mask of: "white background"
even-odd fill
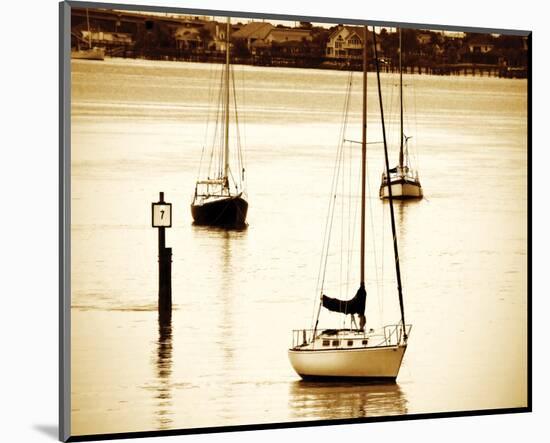
[[[2,258],[0,320],[1,335],[0,384],[0,440],[5,441],[54,441],[57,432],[58,402],[58,44],[58,6],[56,0],[11,1],[3,3],[0,25],[1,56],[0,135],[0,177],[2,204],[0,239]],[[546,133],[548,122],[548,87],[550,47],[546,20],[550,18],[544,2],[526,1],[401,1],[325,2],[306,0],[281,0],[265,3],[242,0],[223,1],[219,0],[144,0],[145,4],[183,7],[348,18],[533,30],[533,220],[533,413],[497,416],[411,421],[357,425],[216,434],[149,439],[141,441],[240,442],[293,440],[390,442],[547,441],[549,431],[544,421],[550,418],[549,366],[547,357],[550,296],[545,279],[548,242],[547,218],[548,186],[547,176],[550,146]]]

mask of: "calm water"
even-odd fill
[[[526,406],[527,315],[527,122],[526,81],[493,78],[405,76],[405,133],[413,136],[411,148],[419,168],[426,198],[420,202],[395,205],[403,276],[406,316],[414,328],[396,385],[313,384],[299,381],[286,358],[293,328],[310,327],[332,173],[348,76],[346,72],[235,66],[235,76],[248,168],[249,228],[236,233],[193,226],[189,208],[209,121],[212,126],[220,65],[112,59],[102,62],[72,61],[72,434],[106,433],[494,408]],[[388,207],[376,198],[383,161],[380,145],[368,145],[369,199],[367,229],[367,326],[399,321],[392,261]],[[167,231],[167,245],[173,248],[173,313],[171,326],[159,327],[157,316],[157,231],[151,228],[150,206],[161,190],[173,205],[173,227]],[[351,233],[337,229],[329,262],[327,294],[351,297],[356,289],[356,244],[342,260],[342,245]],[[396,158],[397,77],[387,75],[383,81],[393,162]],[[346,138],[360,139],[360,79],[356,77]],[[375,89],[369,89],[369,141],[381,140]],[[340,264],[350,261],[351,286],[342,285]],[[329,313],[321,319],[326,326],[340,323],[341,316]],[[349,145],[350,157],[357,156],[357,145]],[[348,219],[343,210],[335,219]]]

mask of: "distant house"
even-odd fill
[[[266,45],[269,45],[271,49],[271,54],[275,56],[298,56],[307,51],[307,47],[303,42],[311,42],[312,38],[311,31],[307,29],[287,28],[273,28],[265,39]]]
[[[301,56],[308,51],[307,50],[302,41],[287,41],[278,43],[274,42],[271,45],[271,54],[274,56]]]
[[[194,50],[197,49],[213,51],[225,51],[226,43],[226,33],[227,27],[225,23],[219,23],[215,21],[204,21],[195,19],[184,22],[174,30],[173,35],[177,48],[182,49]],[[231,29],[235,29],[234,24]]]
[[[199,29],[203,26],[190,26],[186,25],[177,28],[174,33],[174,38],[178,49],[193,49],[204,48],[204,42]]]
[[[312,41],[312,35],[311,30],[307,29],[287,28],[273,28],[267,35],[264,40],[269,43],[280,43],[293,42]]]
[[[244,40],[248,49],[251,50],[253,43],[259,40],[265,42],[266,38],[270,32],[274,28],[272,24],[263,22],[250,22],[237,31],[232,34],[232,39]]]
[[[93,31],[81,30],[82,40],[89,41],[91,36],[92,44],[109,44],[113,45],[114,44],[131,45],[133,42],[131,34],[127,33],[117,32]]]
[[[329,36],[326,46],[326,56],[330,58],[360,58],[362,54],[364,32],[364,28],[339,25]]]
[[[205,22],[204,29],[208,31],[209,40],[207,43],[208,49],[214,51],[226,51],[226,35],[227,27],[225,23],[220,23],[213,21]],[[235,29],[235,25],[231,25],[230,37],[239,29]]]
[[[478,53],[485,54],[492,51],[494,48],[494,44],[483,35],[479,35],[472,38],[468,43],[468,48],[470,53]]]
[[[280,28],[274,27],[270,23],[256,22],[251,22],[233,34],[233,39],[240,39],[246,42],[246,45],[252,55],[273,54],[273,49],[277,46],[277,54],[296,54],[300,53],[302,41],[312,41],[311,30],[299,28]]]
[[[265,55],[270,55],[271,53],[271,45],[266,42],[263,40],[256,40],[250,45],[250,49],[249,49],[251,54],[256,56]]]

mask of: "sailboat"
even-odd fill
[[[366,317],[365,252],[366,160],[367,96],[366,92],[367,78],[367,27],[365,26],[363,57],[362,149],[361,158],[361,204],[360,247],[360,277],[359,288],[354,296],[348,300],[342,300],[326,296],[321,288],[316,318],[312,329],[293,330],[293,343],[288,352],[290,362],[295,371],[304,379],[326,380],[345,379],[354,379],[394,381],[398,374],[406,349],[411,326],[405,323],[405,318],[393,203],[392,189],[389,187],[389,200],[399,303],[401,316],[400,323],[383,326],[378,330],[366,328]],[[351,317],[350,328],[324,329],[319,326],[319,319],[322,308]],[[389,170],[389,165],[384,120],[375,32],[373,27],[373,40],[384,147],[386,170]],[[327,223],[327,229],[331,229],[331,223]],[[358,316],[359,324],[354,320]]]
[[[410,138],[404,134],[403,121],[403,89],[402,66],[402,36],[401,29],[399,29],[399,67],[400,79],[399,83],[400,93],[400,139],[399,160],[398,165],[388,171],[384,171],[382,175],[379,196],[383,199],[389,197],[388,175],[393,197],[397,199],[404,199],[413,198],[418,199],[423,197],[423,193],[418,174],[419,172],[410,167],[410,162],[408,144]]]
[[[75,59],[79,59],[96,60],[100,61],[104,60],[105,52],[104,48],[94,47],[92,45],[92,36],[90,28],[89,16],[88,9],[86,9],[87,28],[88,38],[88,49],[78,49],[71,52],[71,58]]]
[[[239,154],[238,156],[239,166],[236,171],[232,171],[230,164],[230,147],[229,143],[230,119],[231,108],[230,103],[231,72],[230,67],[230,19],[228,16],[226,28],[226,56],[223,80],[223,91],[224,99],[222,116],[223,120],[223,132],[224,136],[221,150],[218,154],[219,162],[214,166],[210,161],[210,170],[207,177],[196,181],[195,190],[191,206],[191,212],[195,224],[228,228],[241,228],[246,226],[246,220],[248,205],[245,197],[244,184],[244,168],[240,151],[240,143],[238,143]],[[236,114],[236,99],[235,101],[235,116]]]

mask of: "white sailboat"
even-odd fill
[[[407,137],[404,133],[403,120],[403,90],[402,67],[402,36],[401,29],[399,29],[399,67],[400,79],[399,83],[400,91],[400,140],[399,161],[397,166],[389,170],[389,172],[383,171],[379,194],[381,199],[389,198],[389,193],[388,176],[391,187],[393,198],[400,199],[418,199],[423,197],[423,192],[419,178],[418,171],[411,167],[409,154],[408,143],[411,137]]]
[[[71,52],[71,58],[75,59],[79,59],[94,60],[103,61],[105,56],[105,52],[104,48],[94,47],[92,45],[92,35],[90,27],[88,9],[86,9],[87,28],[88,40],[88,49],[76,49]]]
[[[226,27],[226,60],[222,87],[224,95],[223,112],[224,139],[217,157],[221,160],[215,165],[211,162],[211,167],[206,178],[197,179],[191,207],[192,216],[195,224],[233,229],[238,229],[246,227],[246,219],[248,208],[244,186],[244,167],[239,142],[238,146],[238,165],[235,171],[230,170],[230,143],[229,136],[230,114],[231,109],[230,104],[231,75],[230,66],[230,19],[228,16]],[[236,99],[234,112],[236,116]]]
[[[367,27],[365,26],[363,58],[362,150],[361,159],[361,191],[360,280],[359,288],[354,297],[348,300],[342,300],[328,297],[321,291],[317,315],[312,329],[302,329],[293,331],[293,343],[288,352],[290,362],[297,374],[306,379],[368,379],[396,380],[406,349],[411,326],[405,323],[404,309],[393,205],[392,189],[389,189],[389,198],[398,293],[401,315],[401,320],[398,324],[382,326],[379,330],[366,329],[365,307],[366,301],[365,268],[366,145],[367,101],[366,87],[367,81]],[[319,319],[322,308],[351,316],[351,324],[349,328],[325,329],[319,327]],[[377,72],[378,88],[384,145],[386,170],[389,170],[389,165],[386,140],[375,34],[373,28],[373,42]],[[359,326],[355,320],[355,315],[359,316]]]

